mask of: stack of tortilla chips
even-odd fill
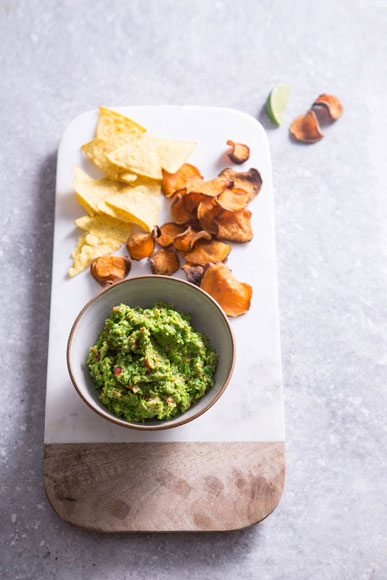
[[[74,187],[78,201],[89,214],[75,220],[75,224],[85,232],[80,236],[72,255],[74,260],[73,265],[67,272],[71,278],[88,267],[93,260],[101,256],[118,250],[132,232],[133,223],[149,233],[157,223],[161,200],[161,188],[162,170],[175,174],[197,146],[194,142],[166,139],[155,137],[144,128],[125,116],[101,106],[96,133],[96,138],[82,146],[83,153],[107,176],[99,179],[93,179],[78,167],[74,167]]]

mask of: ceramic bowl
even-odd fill
[[[198,287],[180,279],[162,276],[151,275],[129,278],[117,283],[101,292],[87,303],[77,317],[70,332],[67,349],[67,363],[70,376],[76,390],[85,403],[102,417],[120,426],[149,431],[175,427],[193,420],[203,414],[218,400],[225,390],[233,372],[235,356],[235,345],[232,331],[227,317],[216,301]],[[96,388],[90,375],[87,363],[89,348],[95,344],[106,319],[110,317],[113,307],[122,303],[131,306],[149,307],[158,302],[165,302],[171,304],[177,309],[192,314],[192,324],[195,329],[207,335],[219,356],[215,377],[215,384],[204,396],[193,404],[186,412],[167,421],[155,420],[148,420],[144,423],[129,422],[112,414],[99,399],[99,392]]]

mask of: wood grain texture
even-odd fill
[[[243,528],[261,521],[275,509],[282,495],[285,473],[285,444],[281,442],[234,442],[230,443],[139,443],[47,444],[44,450],[44,480],[47,496],[53,508],[60,517],[74,525],[91,530],[110,532],[147,531],[223,531]]]

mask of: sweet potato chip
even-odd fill
[[[162,181],[161,183],[163,192],[166,197],[172,197],[177,190],[185,188],[190,181],[194,183],[196,179],[197,180],[202,181],[202,176],[197,168],[191,164],[185,163],[180,168],[176,173],[171,174],[164,170],[162,172]]]
[[[184,232],[176,236],[173,242],[176,249],[183,252],[187,252],[191,251],[194,246],[200,239],[211,240],[211,235],[209,232],[201,230],[202,231],[195,231],[189,226]]]
[[[246,206],[250,199],[249,195],[246,191],[242,189],[233,188],[231,189],[227,189],[217,198],[217,202],[223,209],[228,210],[233,212],[242,210]]]
[[[135,260],[140,260],[146,257],[151,256],[154,250],[154,236],[153,232],[151,233],[138,232],[133,234],[128,237],[126,244],[127,249],[131,257]]]
[[[233,182],[233,187],[238,189],[242,189],[248,193],[250,202],[253,199],[259,194],[262,184],[262,179],[260,174],[255,168],[251,168],[246,172],[238,172],[230,168],[226,168],[218,175]]]
[[[204,266],[192,264],[188,262],[182,266],[182,268],[186,275],[187,281],[198,286],[200,286],[201,281],[205,270]]]
[[[98,258],[92,262],[90,269],[93,276],[101,285],[107,285],[112,283],[115,281],[123,279],[128,275],[131,268],[131,262],[129,257],[107,255]]]
[[[321,129],[316,116],[312,110],[310,110],[304,115],[298,116],[292,123],[290,127],[290,132],[293,138],[298,141],[305,143],[313,143],[317,142],[322,139],[324,135],[322,134]]]
[[[312,109],[315,110],[315,107],[323,107],[327,110],[330,117],[331,121],[335,121],[342,115],[343,111],[343,107],[339,99],[332,95],[325,94],[321,94],[313,103]]]
[[[227,153],[228,156],[233,163],[237,164],[241,164],[248,160],[250,156],[250,150],[248,146],[240,143],[236,143],[231,140],[228,140],[227,143],[231,148]]]
[[[196,210],[190,211],[185,206],[185,194],[178,194],[175,198],[171,206],[171,214],[172,218],[176,224],[183,225],[187,225],[195,222],[197,218],[196,214]]]
[[[184,205],[187,210],[192,213],[194,213],[196,209],[199,205],[202,200],[207,198],[207,196],[203,194],[199,193],[185,193],[185,190],[181,190],[182,194],[183,196],[184,194]]]
[[[218,263],[210,266],[205,272],[201,282],[200,287],[214,298],[220,305],[228,316],[235,317],[245,313],[249,310],[251,302],[252,292],[252,288],[249,284],[239,282],[232,274],[229,268],[222,263]]]
[[[253,233],[251,225],[251,212],[247,209],[243,209],[243,210],[236,212],[224,210],[217,216],[214,219],[217,226],[217,238],[224,240],[238,242],[247,242],[251,240],[253,236]]]
[[[217,226],[213,219],[221,212],[221,208],[213,198],[207,197],[201,201],[198,207],[197,212],[197,216],[201,225],[202,229],[207,231],[213,234],[217,234]]]
[[[311,109],[315,114],[321,130],[323,130],[323,126],[324,127],[328,125],[331,125],[333,121],[331,117],[328,109],[325,105],[321,104],[316,104],[311,107]]]
[[[159,226],[157,225],[155,225],[152,230],[152,232],[154,240],[157,240],[157,238],[161,237],[161,230]]]
[[[208,181],[197,181],[189,183],[186,188],[188,193],[192,193],[201,194],[212,197],[216,197],[220,194],[227,188],[233,187],[234,184],[232,180],[222,175],[215,178]]]
[[[165,247],[171,246],[176,236],[184,232],[186,228],[185,226],[179,225],[173,222],[169,222],[164,224],[160,227],[161,236],[157,237],[157,242],[160,246]]]
[[[179,261],[176,253],[170,250],[162,249],[156,251],[152,256],[148,258],[151,264],[151,269],[153,274],[164,275],[169,276],[175,273],[179,268]]]
[[[221,262],[226,259],[231,250],[231,245],[215,240],[199,240],[195,245],[192,251],[184,254],[187,261],[193,264],[202,265],[204,266],[210,262]]]

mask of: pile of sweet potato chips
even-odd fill
[[[82,146],[83,153],[106,175],[95,180],[75,166],[74,188],[78,202],[87,210],[87,215],[75,220],[76,226],[83,230],[73,254],[74,262],[69,271],[70,278],[89,266],[93,277],[103,286],[127,277],[131,268],[131,260],[148,259],[152,273],[172,276],[180,267],[181,262],[188,281],[201,287],[215,299],[229,316],[237,316],[249,310],[252,294],[252,287],[235,279],[225,262],[232,248],[231,242],[242,243],[252,240],[251,213],[247,206],[260,192],[262,180],[258,171],[252,168],[245,172],[227,168],[207,182],[196,167],[185,162],[197,144],[194,142],[156,138],[135,122],[101,106],[95,139]],[[249,159],[250,151],[247,145],[227,141],[231,148],[227,153],[232,163],[241,164]],[[158,227],[158,217],[162,192],[170,201],[171,221]],[[125,243],[129,256],[111,255]]]
[[[184,163],[178,171],[172,174],[164,170],[161,185],[165,196],[171,199],[171,216],[173,220],[153,229],[151,233],[135,233],[130,236],[127,243],[127,248],[131,257],[136,260],[148,257],[153,274],[172,275],[180,268],[179,256],[186,261],[182,267],[188,280],[204,289],[218,301],[229,316],[237,316],[249,310],[252,293],[251,286],[236,280],[229,269],[224,263],[232,248],[230,242],[246,243],[252,239],[251,213],[247,208],[248,203],[257,196],[261,188],[262,180],[258,171],[253,168],[246,172],[237,172],[230,168],[225,169],[215,178],[205,181],[197,168],[190,164]],[[162,248],[154,252],[155,243]]]

